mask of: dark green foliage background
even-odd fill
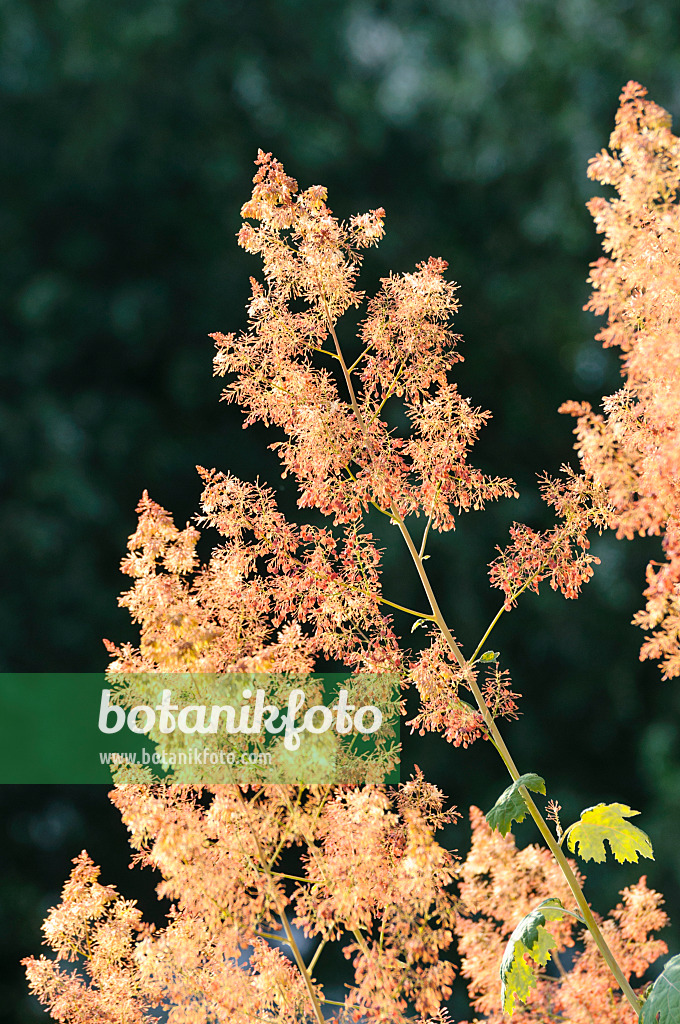
[[[594,344],[595,321],[585,313],[587,264],[600,250],[584,201],[596,190],[585,176],[586,161],[607,142],[621,86],[635,77],[674,115],[680,111],[679,23],[671,4],[620,0],[452,0],[322,3],[312,0],[5,0],[0,9],[0,188],[2,357],[0,558],[5,582],[0,620],[0,670],[94,671],[106,664],[101,638],[134,639],[134,631],[115,601],[123,583],[117,569],[143,488],[184,522],[198,510],[197,463],[277,483],[278,471],[263,430],[241,434],[239,411],[217,403],[222,383],[211,378],[211,331],[244,327],[249,275],[260,268],[234,243],[257,149],[272,150],[303,186],[323,182],[340,217],[381,204],[387,211],[387,238],[367,260],[362,284],[370,290],[388,270],[405,271],[432,254],[447,258],[463,305],[456,326],[465,338],[460,390],[495,415],[475,453],[483,469],[515,477],[523,497],[463,519],[456,534],[433,540],[431,567],[449,619],[469,652],[500,602],[487,586],[486,567],[514,518],[548,526],[534,476],[571,458],[571,423],[555,411],[565,398],[597,399],[618,387],[617,359]],[[587,804],[617,799],[645,810],[638,822],[651,834],[658,858],[643,867],[680,923],[680,823],[679,688],[636,659],[641,637],[628,623],[641,602],[644,563],[659,551],[657,542],[620,543],[608,536],[594,542],[603,565],[577,604],[547,592],[504,619],[493,641],[523,695],[521,720],[505,731],[522,769],[543,775],[569,821]],[[0,1013],[21,1024],[40,1018],[14,965],[20,956],[38,950],[40,922],[83,845],[103,864],[103,876],[152,907],[150,882],[126,875],[126,834],[102,791],[46,788],[4,790],[0,928],[6,963]],[[492,804],[507,782],[487,745],[453,752],[431,737],[407,747],[406,761],[419,763],[459,806]],[[640,867],[591,867],[589,895],[602,910],[614,904],[619,887],[638,878]],[[386,554],[388,589],[411,605],[424,603],[400,549]],[[461,850],[467,843],[464,823],[447,838]],[[279,485],[282,504],[294,510],[292,488]]]

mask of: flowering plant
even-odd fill
[[[598,562],[588,549],[590,529],[662,534],[666,562],[648,567],[645,611],[636,618],[651,633],[642,656],[660,658],[665,677],[680,675],[680,314],[677,293],[680,145],[665,113],[631,82],[624,90],[610,149],[591,161],[589,175],[616,188],[618,199],[594,199],[589,206],[610,255],[593,265],[591,310],[610,315],[598,338],[622,349],[625,384],[598,415],[586,404],[566,403],[562,410],[575,415],[580,468],[542,479],[542,495],[555,510],[557,525],[542,533],[518,522],[490,569],[491,584],[504,592],[502,606],[479,642],[465,653],[441,610],[427,568],[429,533],[455,529],[463,512],[517,492],[511,479],[487,476],[470,463],[470,450],[489,415],[461,395],[453,378],[460,340],[449,327],[458,303],[443,260],[430,258],[410,273],[388,276],[368,303],[351,362],[337,328],[342,315],[365,300],[356,285],[363,250],[383,237],[382,208],[340,223],[332,214],[321,185],[302,190],[271,155],[261,152],[238,244],[263,260],[264,280],[253,280],[246,334],[216,334],[216,373],[230,377],[224,396],[246,410],[246,426],[259,420],[284,432],[272,446],[299,488],[299,508],[313,510],[311,523],[287,522],[270,488],[199,468],[204,487],[198,525],[216,530],[221,539],[206,563],[198,561],[196,526],[176,527],[168,513],[144,494],[123,570],[134,581],[121,600],[139,626],[139,647],[109,645],[112,673],[303,673],[339,664],[354,674],[396,673],[420,694],[411,729],[439,732],[456,747],[484,738],[496,748],[511,781],[487,815],[472,807],[473,848],[462,863],[438,843],[437,831],[457,816],[419,770],[402,786],[155,786],[120,775],[112,799],[121,811],[137,861],[161,872],[159,895],[173,901],[165,928],[144,924],[137,907],[98,881],[98,869],[81,853],[59,905],[45,920],[45,937],[58,958],[26,961],[31,986],[58,1021],[193,1024],[214,1021],[446,1021],[457,951],[474,1010],[493,1022],[512,1012],[518,1021],[676,1021],[680,959],[673,958],[644,1001],[641,977],[667,947],[654,935],[666,922],[661,896],[640,879],[605,920],[592,910],[583,892],[583,875],[563,850],[600,862],[610,852],[620,861],[652,856],[651,840],[628,819],[638,813],[623,803],[599,804],[563,829],[555,801],[540,811],[545,780],[516,766],[498,724],[516,716],[518,695],[487,639],[524,592],[544,582],[574,599]],[[410,609],[382,592],[381,551],[367,520],[376,513],[391,523],[420,579],[429,610]],[[344,1001],[328,998],[315,970],[325,949],[335,942],[352,965]],[[392,615],[395,610],[429,629],[425,649],[412,654],[400,643]],[[517,849],[510,831],[530,814],[545,844]],[[316,943],[312,956],[302,956],[300,934]]]

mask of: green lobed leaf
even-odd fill
[[[571,826],[567,831],[567,839],[569,848],[572,852],[576,852],[585,860],[604,862],[606,858],[605,838],[609,844],[612,852],[619,863],[626,861],[638,862],[638,854],[654,860],[651,841],[646,833],[625,819],[640,813],[621,803],[607,804],[602,803],[582,811],[580,821]]]
[[[551,898],[544,901],[520,921],[510,937],[500,966],[501,988],[501,1002],[503,1011],[512,1015],[516,998],[525,1003],[531,989],[536,986],[536,976],[532,966],[525,960],[525,955],[531,957],[535,963],[544,966],[550,958],[550,950],[557,946],[555,939],[545,928],[546,920],[560,920],[563,916],[563,907],[559,898]]]
[[[680,955],[676,955],[668,961],[661,975],[657,978],[652,987],[650,993],[643,1006],[639,1019],[640,1024],[680,1024]]]
[[[525,786],[528,790],[545,795],[545,781],[535,773],[528,773],[523,775],[504,791],[498,799],[493,807],[486,815],[486,820],[492,829],[498,829],[504,837],[510,830],[513,821],[522,822],[526,815],[528,808],[518,788]]]

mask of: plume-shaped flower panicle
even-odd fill
[[[634,620],[652,633],[640,655],[660,660],[665,678],[680,675],[680,287],[680,208],[677,201],[680,178],[680,140],[672,134],[669,114],[646,98],[646,89],[630,81],[623,91],[610,146],[590,162],[588,176],[617,190],[614,199],[597,198],[588,204],[608,255],[591,265],[593,292],[586,308],[609,318],[597,336],[604,346],[620,348],[624,387],[604,401],[603,413],[595,413],[588,403],[566,403],[561,410],[577,417],[577,451],[587,478],[603,488],[612,507],[611,523],[620,537],[649,534],[662,536],[664,563],[651,562],[647,571],[646,607]]]

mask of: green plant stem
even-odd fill
[[[307,967],[308,973],[311,975],[321,953],[326,944],[326,940],[322,939],[319,943],[309,964]]]
[[[565,829],[562,834],[559,838],[559,843],[560,847],[562,847],[565,839],[569,833],[574,827],[579,822],[574,822]]]
[[[570,887],[586,925],[603,957],[632,1008],[639,1014],[642,1008],[642,1003],[633,990],[610,949],[593,915],[588,903],[563,851],[557,844],[549,828],[525,787],[520,787],[520,791],[546,843],[562,871]]]
[[[255,934],[259,937],[265,939],[270,942],[274,941],[283,943],[288,945],[288,940],[282,936],[259,930],[255,930]]]
[[[622,971],[594,918],[583,892],[562,850],[556,842],[541,813],[526,788],[522,786],[520,792],[546,844],[559,865],[576,901],[586,924],[599,950],[633,1009],[639,1014],[642,1005]],[[398,524],[407,547],[412,556],[432,609],[435,619],[459,665],[465,672],[468,666],[442,615],[425,569],[418,555],[407,527],[394,508],[392,513]],[[513,781],[519,778],[520,774],[496,724],[484,700],[482,692],[473,676],[469,674],[464,681],[473,694],[488,731]]]
[[[263,850],[257,833],[251,819],[240,788],[237,787],[238,796],[244,813],[249,823],[250,828],[257,850],[262,870],[271,884],[277,905],[278,913],[286,935],[286,941],[293,953],[296,963],[304,982],[313,1010],[314,1015],[318,1024],[326,1024],[318,997],[315,991],[311,976],[308,971],[301,953],[298,947],[283,905],[280,900],[276,889],[274,876]]]
[[[422,561],[424,554],[428,535],[432,521],[434,512],[434,506],[441,487],[441,481],[437,483],[437,484],[432,504],[432,508],[427,521],[422,538],[420,548],[418,552],[418,556]]]
[[[290,874],[280,871],[276,870],[272,870],[272,874],[278,877],[287,879],[302,883],[309,884],[310,879],[298,875]]]
[[[562,850],[556,842],[541,813],[526,788],[522,786],[520,792],[546,844],[559,865],[576,901],[586,924],[599,950],[633,1009],[639,1014],[642,1005],[629,983],[610,949],[594,917],[581,888]],[[434,618],[462,670],[467,670],[468,666],[442,615],[425,569],[418,555],[407,527],[394,507],[392,513],[398,524],[407,547],[412,556],[432,609]],[[472,674],[468,674],[464,681],[473,694],[488,731],[513,781],[519,778],[520,774],[489,710],[478,685]]]
[[[374,346],[371,342],[362,352],[352,365],[348,368],[348,372],[351,374],[356,368],[362,360]]]
[[[487,640],[493,630],[500,619],[505,610],[505,602],[498,611],[479,642],[470,660],[471,664],[475,662]]]
[[[388,600],[381,597],[375,598],[381,603],[389,606],[424,621],[434,621],[434,616],[429,613],[422,613]]]
[[[455,640],[442,614],[422,560],[402,516],[392,501],[390,512],[410,553],[431,607],[432,615],[461,669],[465,674],[465,682],[473,694],[489,734],[513,781],[520,779],[520,774],[487,705],[460,647]],[[596,945],[632,1008],[639,1014],[642,1006],[610,949],[592,913],[579,884],[562,850],[557,844],[541,813],[526,788],[522,786],[519,790],[545,842],[561,869]],[[367,431],[326,302],[322,297],[329,327],[348,390],[353,411],[365,435]],[[482,644],[503,612],[502,608],[481,642]]]
[[[398,370],[388,388],[382,400],[375,410],[369,422],[370,426],[380,414],[384,406],[391,396],[405,365],[406,365],[405,360],[403,360]]]
[[[543,566],[540,566],[525,582],[524,584],[503,603],[484,633],[470,659],[469,663],[471,664],[475,662],[483,646],[505,611],[509,610],[508,604],[512,605],[525,591],[534,581],[542,571]],[[555,548],[554,544],[548,557],[552,557]]]

